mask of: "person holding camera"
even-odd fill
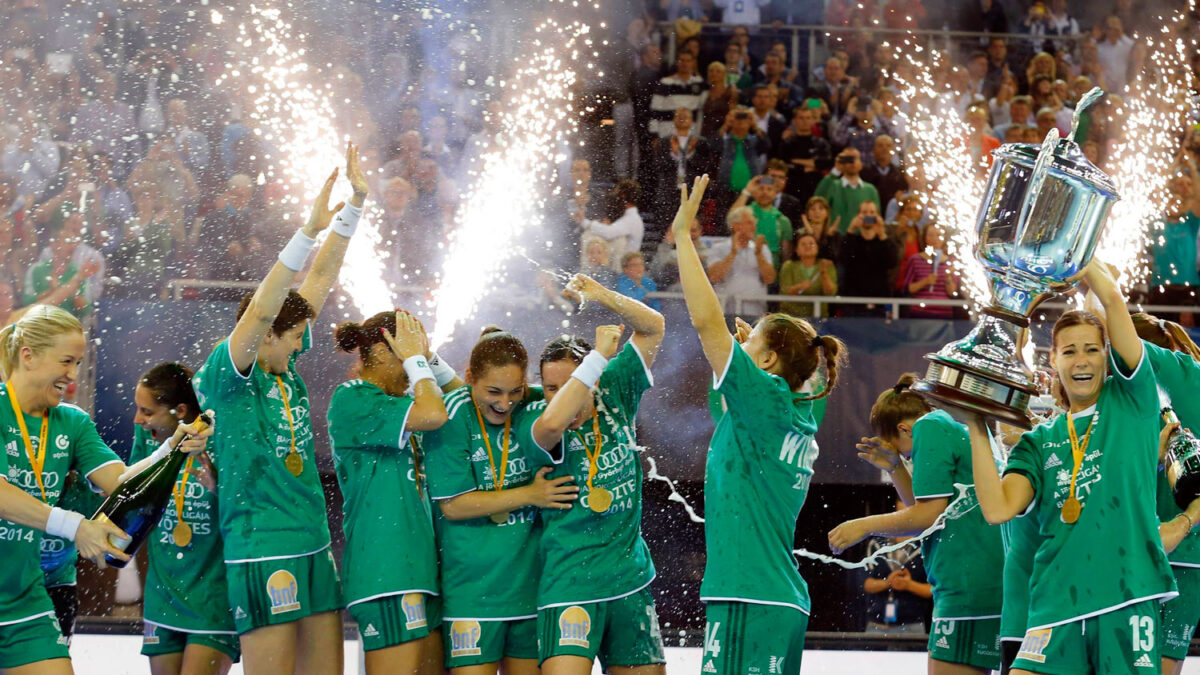
[[[775,200],[783,186],[777,179],[769,175],[761,175],[753,177],[728,212],[731,216],[736,209],[749,205],[753,212],[756,222],[756,236],[763,237],[771,253],[773,267],[778,273],[783,261],[792,259],[792,240],[794,236],[794,228],[792,222],[775,206]]]
[[[716,196],[721,204],[731,204],[734,196],[747,188],[752,177],[763,174],[771,144],[754,123],[751,109],[744,106],[738,106],[729,113],[721,130],[721,150],[716,185],[718,189]]]
[[[896,262],[894,243],[889,239],[876,203],[867,200],[860,203],[858,214],[852,219],[842,242],[839,264],[843,271],[841,289],[843,295],[853,297],[887,297],[891,295],[888,282],[889,272]],[[848,313],[867,316],[883,315],[884,307],[867,305],[865,307],[853,306],[843,308],[843,315]]]
[[[871,155],[874,150],[875,139],[883,135],[892,135],[891,124],[876,114],[882,104],[865,96],[852,98],[848,106],[848,112],[841,118],[832,134],[832,140],[835,146],[850,147],[857,149],[860,155]]]
[[[825,198],[830,204],[830,219],[842,234],[847,233],[853,220],[859,215],[861,204],[869,201],[874,203],[877,217],[881,205],[878,191],[874,186],[862,179],[861,172],[863,167],[860,151],[853,147],[847,147],[839,153],[836,159],[836,169],[841,175],[830,174],[824,177],[816,188],[815,195]]]

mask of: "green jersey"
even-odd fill
[[[146,577],[144,596],[144,618],[148,622],[176,630],[206,633],[235,633],[233,618],[229,608],[222,540],[217,527],[218,495],[208,490],[190,470],[185,484],[182,470],[176,480],[175,490],[157,526],[147,539],[148,571]],[[161,444],[139,425],[135,430],[130,462],[136,462],[151,455]],[[180,547],[175,544],[173,534],[180,520],[176,500],[181,493],[183,500],[183,520],[191,529],[192,537],[187,546]],[[192,468],[198,468],[198,460],[192,460]]]
[[[728,363],[715,384],[728,409],[718,422],[708,449],[705,480],[707,562],[701,589],[702,601],[730,601],[791,606],[808,614],[811,605],[806,583],[799,573],[793,552],[797,519],[806,498],[819,448],[814,437],[818,426],[813,413],[813,402],[800,400],[781,377],[762,371],[733,339]]]
[[[41,565],[44,575],[44,583],[47,588],[76,584],[76,565],[78,558],[77,549],[72,541],[43,533],[40,547],[41,555]],[[89,483],[76,472],[70,472],[57,506],[89,516],[93,514],[103,502],[103,496],[92,489]]]
[[[535,507],[527,506],[511,512],[505,522],[495,523],[488,517],[449,521],[439,509],[435,509],[435,527],[440,554],[444,620],[506,620],[534,618],[537,614],[538,541],[542,530]],[[503,474],[502,489],[509,489],[531,484],[535,473],[530,454],[540,451],[519,441],[518,436],[523,408],[512,412],[507,466],[501,471],[505,431],[504,425],[493,425],[484,418],[484,429],[480,428],[478,411],[467,385],[444,395],[444,399],[449,419],[440,429],[423,434],[430,497],[435,501],[446,500],[472,491],[497,489],[491,463]]]
[[[1004,544],[1003,599],[1001,614],[1000,637],[1018,639],[1025,637],[1029,606],[1030,582],[1035,554],[1041,542],[1036,517],[1027,514],[1016,517],[1000,526]]]
[[[592,422],[586,421],[580,429],[566,432],[558,445],[540,458],[543,465],[550,458],[556,466],[549,478],[570,476],[581,492],[578,500],[568,509],[544,509],[540,515],[545,528],[540,547],[545,572],[541,575],[538,593],[538,609],[573,604],[584,604],[621,598],[645,588],[655,576],[655,569],[641,532],[643,471],[636,437],[635,420],[642,394],[653,385],[651,375],[634,343],[630,342],[606,364],[593,397],[601,437],[598,443]],[[591,510],[588,480],[591,453],[597,460],[591,488],[608,490],[612,504],[600,514]],[[546,402],[531,403],[522,422],[520,439],[529,447],[537,447],[532,436],[533,421],[545,410]]]
[[[107,464],[120,464],[120,460],[102,440],[88,414],[74,405],[63,403],[49,409],[48,449],[45,453],[40,483],[28,455],[6,387],[0,384],[0,427],[5,451],[0,457],[0,476],[6,477],[9,484],[18,487],[31,496],[52,505],[60,503],[67,474],[73,470],[86,477]],[[40,564],[41,530],[4,520],[0,520],[0,578],[0,625],[22,621],[54,612],[49,597],[44,590],[44,576]],[[38,445],[43,418],[23,414],[24,420],[35,452],[40,452]]]
[[[342,564],[347,606],[384,596],[412,593],[437,595],[437,553],[430,506],[421,479],[416,437],[405,429],[414,402],[411,396],[391,396],[372,383],[357,379],[341,384],[332,395],[327,417],[338,481],[343,497],[345,545]]]
[[[1011,452],[1006,472],[1026,476],[1035,492],[1030,514],[1037,519],[1041,542],[1035,555],[1030,587],[1029,629],[1045,628],[1104,613],[1143,600],[1175,597],[1175,581],[1162,548],[1154,502],[1147,498],[1155,491],[1159,420],[1154,370],[1143,360],[1131,373],[1110,358],[1113,375],[1106,379],[1096,405],[1075,415],[1064,414],[1025,433]],[[1080,444],[1094,419],[1090,440],[1078,472],[1075,494],[1083,508],[1076,523],[1065,523],[1060,512],[1069,495],[1074,463],[1066,424],[1074,423]]]
[[[1200,391],[1200,364],[1187,354],[1168,350],[1143,341],[1143,345],[1160,387],[1171,398],[1171,404],[1182,426],[1200,434],[1200,396],[1195,395]],[[1168,557],[1172,566],[1200,567],[1200,531],[1192,531]],[[1158,479],[1158,515],[1161,522],[1167,522],[1177,517],[1182,511],[1176,504],[1165,473],[1160,471]]]
[[[971,486],[955,509],[949,509],[942,528],[922,541],[922,553],[934,598],[933,619],[938,620],[962,620],[1000,617],[1004,555],[1000,529],[985,522],[973,488],[972,450],[967,428],[942,410],[934,410],[917,420],[912,429],[913,447],[912,455],[913,463],[912,486],[914,497],[920,499],[946,498],[953,503],[957,496],[956,484]]]
[[[304,332],[302,349],[291,356],[286,373],[278,376],[264,371],[255,361],[247,374],[239,372],[234,365],[227,340],[220,342],[192,379],[202,407],[213,410],[218,421],[208,442],[209,454],[222,469],[218,475],[218,512],[226,562],[247,562],[266,558],[297,557],[323,550],[331,544],[325,502],[315,459],[307,387],[295,368],[297,357],[311,346],[311,327]],[[299,477],[292,474],[284,463],[294,444],[295,450],[304,462]],[[285,397],[291,412],[284,408]]]

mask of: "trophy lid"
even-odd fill
[[[1053,159],[1050,165],[1051,173],[1061,173],[1075,178],[1114,198],[1118,198],[1116,185],[1110,176],[1094,165],[1083,153],[1080,145],[1068,138],[1059,140],[1053,151]],[[1019,143],[1009,143],[992,152],[995,158],[1012,162],[1033,168],[1037,161],[1042,145]]]

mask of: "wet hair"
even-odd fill
[[[1159,318],[1148,313],[1140,312],[1131,315],[1137,334],[1142,339],[1162,348],[1190,355],[1195,361],[1200,362],[1200,347],[1195,344],[1185,330],[1177,323]]]
[[[543,370],[546,363],[568,360],[576,364],[580,364],[585,356],[593,350],[592,345],[582,338],[564,335],[548,343],[541,353],[539,360],[539,373]]]
[[[352,322],[344,322],[338,325],[335,330],[335,340],[338,348],[345,352],[353,352],[357,350],[360,358],[364,365],[373,365],[372,346],[381,343],[388,346],[382,332],[385,329],[394,336],[397,329],[395,317],[395,311],[383,311],[372,316],[362,323]]]
[[[933,409],[922,396],[911,390],[911,386],[920,378],[916,373],[904,373],[898,380],[896,385],[882,392],[877,398],[871,409],[869,419],[872,428],[877,435],[886,439],[894,438],[898,435],[900,422],[910,419],[919,418]]]
[[[82,325],[74,315],[57,306],[39,304],[32,307],[16,322],[0,330],[0,369],[5,380],[10,379],[17,368],[22,348],[29,347],[35,354],[40,353],[54,345],[58,336],[70,333],[83,333]]]
[[[824,352],[827,381],[823,392],[796,400],[811,400],[827,397],[836,385],[839,368],[845,365],[847,349],[843,342],[830,335],[821,336],[806,320],[781,313],[773,313],[763,317],[756,325],[762,327],[766,348],[776,353],[781,365],[779,374],[794,392],[800,389],[821,364],[821,352]]]
[[[175,410],[184,405],[187,406],[187,417],[182,420],[190,424],[200,413],[200,406],[192,383],[193,371],[185,365],[175,362],[167,362],[154,366],[139,378],[138,384],[146,388],[156,403]]]
[[[1106,345],[1107,339],[1105,325],[1097,316],[1088,311],[1076,310],[1071,310],[1063,313],[1055,323],[1052,332],[1052,339],[1051,350],[1056,349],[1058,335],[1064,330],[1071,327],[1088,325],[1096,327],[1100,333],[1101,343]],[[1062,409],[1069,409],[1069,402],[1060,375],[1054,378],[1051,394]]]
[[[528,353],[519,339],[497,326],[489,325],[482,330],[479,339],[471,351],[468,364],[473,379],[478,379],[492,368],[514,365],[519,367],[523,376],[528,367]]]
[[[302,322],[316,318],[316,314],[311,304],[295,290],[289,290],[282,306],[271,327],[276,336],[281,336],[286,332]],[[250,303],[254,296],[254,291],[245,295],[241,301],[236,317],[239,321],[248,309]]]

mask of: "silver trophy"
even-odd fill
[[[1097,87],[1081,99],[1075,113],[1070,138],[1060,139],[1058,129],[1052,129],[1040,147],[1032,144],[1006,144],[993,153],[994,160],[977,220],[976,258],[984,265],[990,284],[991,302],[972,331],[964,339],[945,345],[939,352],[925,356],[931,361],[926,377],[912,388],[937,404],[963,408],[1020,428],[1032,427],[1026,412],[1031,398],[1038,394],[1033,373],[1021,357],[1019,334],[1030,325],[1030,316],[1043,301],[1072,289],[1092,257],[1111,205],[1119,198],[1111,178],[1089,162],[1074,139],[1081,113],[1104,94]]]

